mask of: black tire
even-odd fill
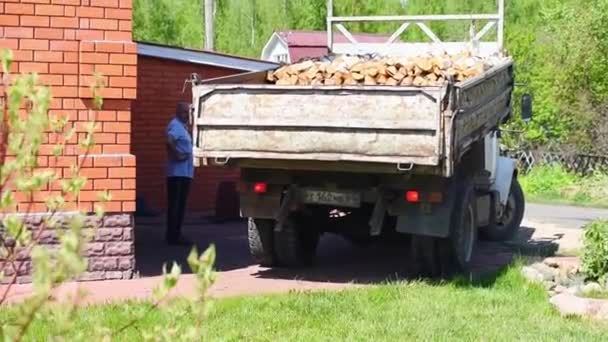
[[[480,235],[484,240],[495,241],[507,241],[517,234],[523,220],[525,209],[525,199],[523,191],[520,184],[516,178],[514,178],[511,185],[509,198],[502,217],[497,219],[497,221],[494,225],[480,229]]]
[[[443,244],[447,250],[442,252],[443,264],[445,265],[450,263],[455,266],[457,271],[468,271],[470,268],[478,236],[476,194],[473,182],[469,180],[465,180],[459,185],[457,194],[462,194],[462,200],[455,202],[452,214],[450,232],[450,237]]]
[[[448,277],[456,273],[468,271],[471,267],[473,254],[477,240],[476,205],[476,196],[474,186],[471,181],[462,181],[454,191],[462,197],[455,202],[452,211],[450,225],[450,236],[446,238],[438,238],[426,236],[412,236],[412,252],[417,267],[415,271],[423,276],[434,277]]]
[[[252,256],[257,263],[264,267],[270,267],[275,265],[276,259],[274,251],[274,230],[275,220],[268,220],[248,218],[248,237],[249,249]]]
[[[438,277],[443,275],[440,254],[440,242],[444,239],[439,239],[434,237],[417,235],[412,235],[410,240],[411,246],[410,252],[411,251],[413,262],[413,266],[416,266],[411,270],[418,275],[425,277],[432,277],[430,278]]]
[[[309,223],[310,221],[301,216],[291,215],[285,222],[281,230],[274,232],[274,244],[276,255],[278,265],[290,268],[296,268],[308,266],[313,264],[320,235],[320,233]]]

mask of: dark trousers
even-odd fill
[[[167,189],[168,201],[167,220],[166,241],[176,241],[181,235],[181,228],[185,212],[186,202],[190,186],[191,179],[186,177],[167,177]]]

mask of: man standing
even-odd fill
[[[181,235],[181,228],[185,212],[186,202],[191,181],[193,177],[194,170],[193,163],[193,149],[192,140],[188,128],[190,112],[190,105],[185,102],[179,102],[176,107],[176,112],[175,116],[169,123],[166,130],[168,159],[167,166],[167,185],[168,205],[166,239],[167,243],[171,245],[190,245],[192,244]]]

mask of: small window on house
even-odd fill
[[[288,55],[286,54],[278,54],[273,56],[274,62],[280,63],[284,62],[284,63],[288,62]]]

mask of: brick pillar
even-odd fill
[[[67,177],[70,171],[69,165],[85,157],[77,142],[86,136],[84,123],[93,119],[98,120],[98,129],[95,140],[97,144],[84,162],[83,175],[90,178],[77,203],[70,204],[70,209],[77,207],[86,212],[92,212],[99,191],[108,190],[112,196],[112,202],[104,204],[111,224],[118,219],[122,224],[118,227],[112,226],[109,233],[97,237],[91,247],[97,259],[89,264],[90,272],[97,272],[91,278],[98,279],[131,277],[134,266],[132,223],[132,214],[135,209],[135,158],[131,153],[131,103],[136,97],[137,56],[136,46],[132,41],[132,0],[5,0],[0,3],[0,47],[13,49],[15,60],[12,71],[21,73],[38,72],[43,83],[51,87],[53,98],[50,108],[50,114],[65,114],[79,127],[77,136],[72,145],[68,145],[63,156],[58,158],[52,156],[51,145],[42,146],[39,167],[53,168],[61,175]],[[93,111],[90,86],[96,72],[101,73],[106,87],[103,92],[104,104],[101,111]],[[43,195],[32,199],[35,212],[46,212]],[[23,201],[18,207],[22,211],[30,202]],[[109,229],[104,221],[103,228]],[[45,189],[50,192],[58,189]],[[47,243],[54,243],[52,238]]]

